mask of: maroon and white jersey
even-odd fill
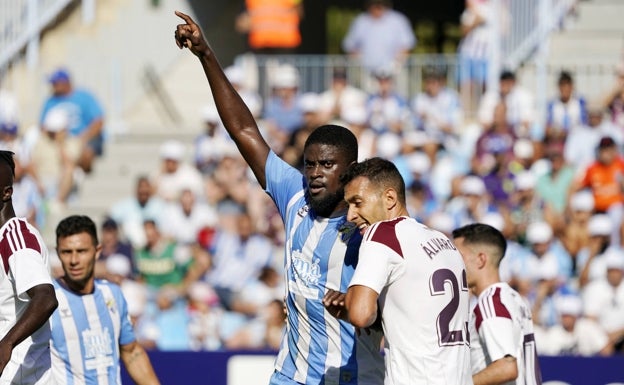
[[[38,231],[22,218],[12,218],[0,228],[0,255],[2,262],[2,267],[0,271],[0,338],[4,337],[22,315],[28,306],[29,297],[27,291],[35,286],[42,284],[52,284],[48,264],[48,251]],[[10,361],[5,368],[0,379],[0,384],[11,383],[11,379],[19,378],[19,384],[50,384],[52,380],[50,376],[50,367],[51,363],[49,343],[51,337],[49,323],[47,323],[13,349]]]
[[[518,376],[516,380],[506,383],[518,385],[536,385],[541,384],[541,375],[537,355],[531,311],[525,300],[513,289],[507,283],[501,282],[490,286],[479,295],[471,316],[471,358],[473,374],[482,370],[493,362],[508,355],[516,358],[518,369]]]
[[[379,302],[385,339],[385,355],[386,365],[385,384],[424,384],[433,385],[472,384],[470,361],[468,326],[469,316],[469,298],[464,265],[461,255],[450,240],[440,232],[429,228],[411,218],[401,217],[392,220],[375,223],[366,231],[360,247],[358,264],[349,286],[363,285],[379,293]]]

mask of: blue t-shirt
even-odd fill
[[[69,115],[69,133],[73,136],[78,136],[82,134],[93,121],[103,117],[103,111],[101,106],[91,93],[84,90],[76,89],[67,95],[61,96],[52,96],[45,101],[40,118],[42,124],[48,111],[56,107],[63,108]]]
[[[356,265],[361,236],[354,226],[349,226],[345,216],[326,218],[317,216],[310,210],[305,197],[305,180],[302,174],[270,151],[266,166],[266,191],[276,204],[286,228],[286,240],[284,264],[287,289],[286,301],[287,313],[287,330],[281,344],[275,367],[282,377],[305,384],[383,384],[383,359],[379,352],[380,335],[363,333],[356,341],[354,328],[350,323],[338,320],[325,311],[322,300],[328,288],[346,293]],[[283,383],[283,378],[279,379],[274,376],[273,383]]]
[[[96,280],[94,293],[86,295],[78,295],[64,288],[56,279],[54,284],[59,305],[50,319],[52,332],[51,346],[52,360],[52,371],[57,384],[120,384],[120,346],[136,341],[127,310],[127,305],[119,286],[104,280]]]

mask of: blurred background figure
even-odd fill
[[[68,135],[79,139],[81,144],[81,152],[77,164],[86,174],[91,172],[95,158],[103,154],[105,141],[104,134],[104,112],[99,102],[90,91],[74,87],[69,73],[66,69],[60,68],[51,74],[48,79],[51,86],[51,94],[45,102],[40,115],[40,123],[43,124],[48,113],[52,108],[59,107],[63,108],[68,115]]]
[[[185,145],[178,140],[170,139],[161,144],[159,155],[161,159],[161,164],[160,169],[155,172],[152,179],[156,195],[167,202],[172,202],[177,198],[184,189],[189,189],[199,197],[204,197],[204,188],[202,176],[197,169],[186,161],[186,153]]]
[[[342,42],[343,50],[359,59],[364,67],[372,72],[380,68],[389,68],[398,69],[403,63],[410,50],[414,48],[416,41],[410,22],[406,16],[392,9],[392,2],[388,0],[365,0],[364,5],[366,10],[355,18]]]

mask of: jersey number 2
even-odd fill
[[[461,285],[461,289],[456,276],[450,269],[439,269],[434,272],[430,279],[430,290],[432,296],[443,295],[450,289],[452,296],[450,301],[437,316],[437,329],[439,346],[450,346],[468,344],[470,340],[467,321],[464,326],[464,330],[450,330],[451,323],[457,312],[460,302],[460,288],[463,292],[468,290],[465,270],[462,270]]]

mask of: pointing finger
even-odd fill
[[[175,11],[175,14],[179,17],[183,19],[187,24],[191,25],[195,25],[195,23],[190,16],[189,16],[184,13],[179,11]]]

